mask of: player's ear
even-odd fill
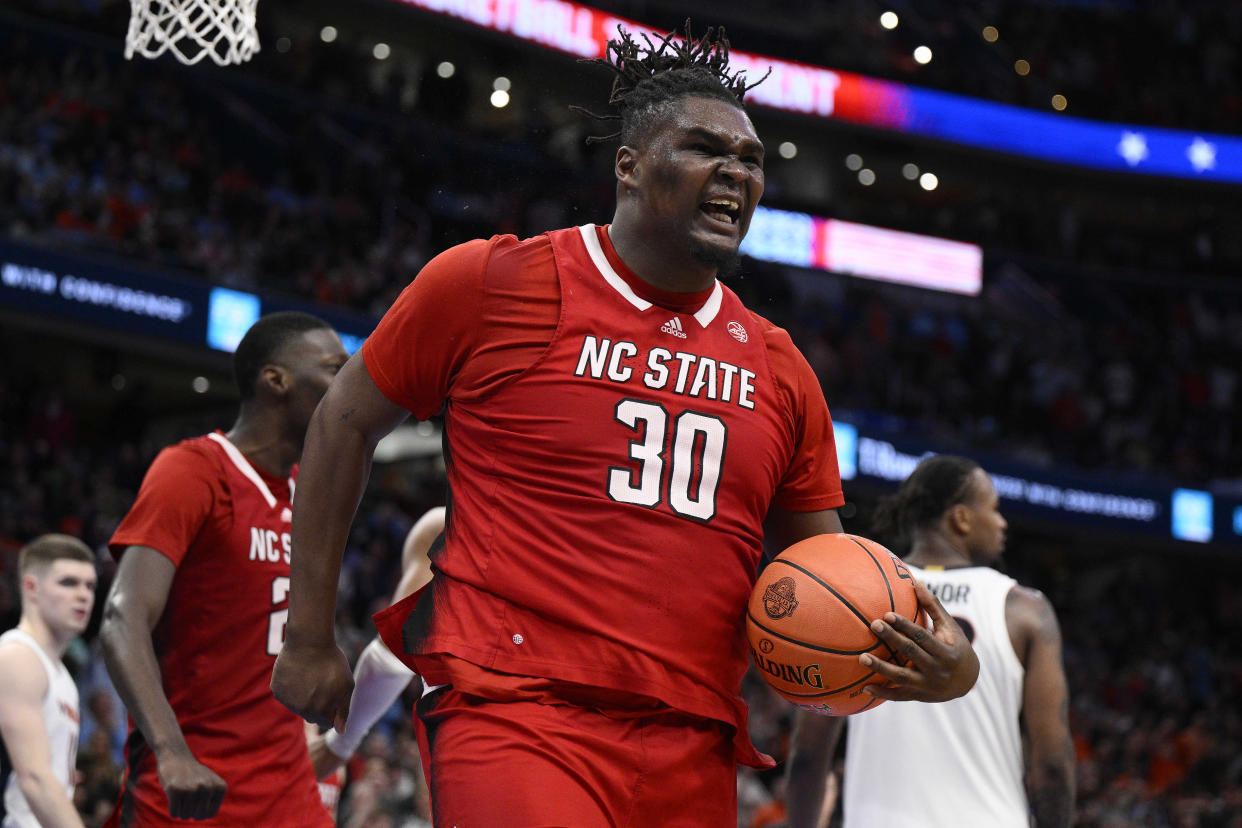
[[[29,572],[21,577],[21,585],[22,593],[32,599],[36,595],[38,584],[38,578],[33,572]]]
[[[637,174],[639,149],[623,144],[617,151],[614,167],[615,177],[621,185],[631,189],[637,186]]]
[[[964,535],[969,534],[971,525],[971,516],[969,507],[961,503],[957,503],[951,507],[946,516],[950,528],[959,534]]]
[[[283,367],[273,364],[267,364],[259,371],[258,385],[277,398],[283,397],[289,390],[289,374]]]

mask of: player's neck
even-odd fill
[[[639,222],[632,220],[628,212],[618,208],[608,232],[614,249],[629,269],[640,278],[657,289],[673,293],[693,293],[711,288],[717,276],[717,267],[695,260],[681,244],[681,249],[670,249],[669,245],[660,244],[658,234],[644,231]]]
[[[914,541],[911,549],[904,559],[909,564],[922,568],[934,567],[947,569],[967,567],[974,565],[966,552],[957,548],[945,537],[937,533],[919,535]]]
[[[54,660],[60,660],[74,636],[73,634],[57,635],[50,626],[35,614],[23,613],[17,628],[31,636],[45,653]]]
[[[251,463],[271,475],[283,477],[288,475],[300,456],[301,446],[288,438],[284,433],[274,412],[267,414],[243,410],[231,429],[226,434],[227,438],[244,454]]]

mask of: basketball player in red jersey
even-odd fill
[[[814,534],[842,531],[835,509],[843,503],[829,413],[815,376],[786,333],[745,308],[716,278],[732,264],[763,188],[763,148],[741,103],[746,81],[727,70],[727,41],[711,32],[701,40],[663,40],[646,50],[626,36],[609,44],[622,145],[614,160],[619,203],[611,226],[584,225],[521,241],[509,236],[467,243],[435,258],[403,293],[327,394],[311,423],[295,522],[289,634],[272,679],[276,697],[315,722],[341,722],[349,705],[349,666],[333,639],[333,608],[341,556],[377,439],[406,417],[444,412],[450,501],[444,546],[433,552],[431,585],[377,617],[388,646],[434,687],[417,705],[435,825],[720,826],[736,824],[736,762],[772,766],[749,742],[740,685],[747,663],[742,617],[766,541],[773,550]],[[899,618],[882,625],[885,640],[913,656],[915,669],[883,669],[912,698],[943,701],[971,687],[978,666],[966,638],[924,589],[920,596],[937,623],[935,636]]]
[[[298,461],[311,414],[348,355],[329,325],[306,313],[276,313],[259,319],[241,341],[234,356],[234,370],[242,402],[238,418],[228,433],[216,432],[179,443],[162,451],[150,467],[133,506],[109,543],[120,564],[105,609],[101,634],[107,666],[132,718],[126,749],[126,775],[109,826],[184,824],[182,820],[206,820],[207,824],[237,826],[330,826],[334,823],[322,804],[306,746],[302,721],[273,699],[269,684],[272,667],[283,640],[289,586],[291,509]]]

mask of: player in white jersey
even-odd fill
[[[79,698],[76,685],[61,659],[70,642],[87,627],[94,601],[97,578],[93,554],[80,540],[66,535],[50,534],[39,537],[21,550],[18,560],[23,612],[18,626],[0,635],[0,736],[3,742],[0,758],[0,783],[3,787],[0,822],[3,828],[80,828],[84,825],[73,804],[79,724]]]
[[[836,801],[831,759],[842,728],[848,723],[843,790],[845,828],[1042,828],[1070,826],[1074,809],[1074,756],[1068,723],[1068,690],[1063,667],[1059,625],[1048,598],[989,567],[1003,552],[1006,526],[991,479],[976,463],[965,458],[943,455],[923,460],[893,497],[882,504],[876,515],[876,536],[908,551],[902,556],[916,578],[925,583],[968,635],[981,663],[976,686],[963,697],[933,705],[886,704],[855,716],[835,719],[799,712],[788,770],[791,778],[822,780],[819,785],[791,785],[790,826],[826,826]]]

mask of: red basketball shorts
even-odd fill
[[[592,709],[527,701],[495,702],[446,688],[419,703],[419,737],[429,784],[434,824],[439,828],[467,828],[571,826],[575,828],[675,828],[734,828],[737,820],[736,773],[730,728],[721,723],[668,713],[619,720]]]

